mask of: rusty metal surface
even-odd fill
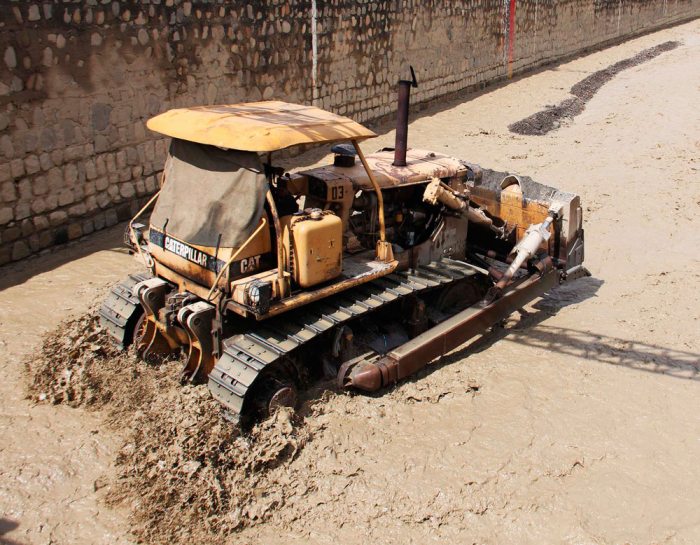
[[[381,151],[365,156],[368,165],[378,185],[383,189],[404,185],[424,182],[435,177],[444,179],[466,174],[468,169],[465,163],[453,157],[439,153],[420,149],[408,149],[406,156],[406,166],[401,167],[393,165],[393,150]],[[331,165],[303,171],[299,173],[309,177],[318,177],[324,179],[351,178],[356,189],[373,190],[373,185],[361,163],[350,167],[340,167]]]
[[[400,167],[406,166],[406,156],[408,145],[408,125],[410,102],[410,95],[411,87],[417,87],[418,85],[414,69],[410,65],[411,80],[399,80],[398,85],[397,122],[396,131],[394,158],[393,165]]]
[[[398,266],[398,261],[392,261],[387,262],[379,261],[369,261],[365,263],[364,271],[358,275],[342,279],[330,285],[314,290],[303,291],[271,305],[268,313],[263,316],[255,318],[269,318],[288,311],[311,303],[349,289],[369,282],[390,274],[395,271]],[[238,312],[236,308],[230,304],[226,307],[235,312]]]
[[[349,374],[346,386],[372,391],[393,383],[414,373],[435,359],[482,333],[502,319],[559,283],[561,272],[553,270],[542,276],[534,275],[516,285],[501,298],[483,308],[477,305],[470,307],[397,348],[375,363],[359,366]]]
[[[193,142],[242,151],[267,152],[284,149],[295,145],[334,142],[353,139],[360,140],[375,137],[375,133],[349,118],[331,113],[315,107],[288,103],[280,101],[264,101],[229,105],[203,106],[170,110],[147,121],[148,128],[164,135]]]
[[[467,264],[451,260],[441,260],[411,271],[396,272],[340,293],[325,295],[321,300],[314,302],[308,301],[288,313],[261,322],[247,329],[245,333],[232,336],[224,341],[221,355],[209,377],[209,388],[214,396],[230,411],[230,418],[236,421],[244,407],[250,400],[248,395],[251,387],[262,370],[281,361],[323,334],[343,327],[345,323],[361,318],[386,305],[461,281],[473,278],[478,274]]]
[[[411,82],[401,81],[400,80],[398,90],[397,123],[396,127],[395,146],[393,166],[402,167],[406,166],[406,156],[408,144],[408,129],[409,107]]]
[[[376,179],[373,172],[364,155],[357,141],[353,140],[352,142],[363,167],[366,175],[376,195],[377,202],[380,242],[386,242],[384,207],[383,197],[381,188]]]

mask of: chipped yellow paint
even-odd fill
[[[269,152],[300,144],[327,143],[353,139],[360,140],[375,137],[375,133],[349,118],[331,113],[315,107],[288,103],[280,101],[265,101],[228,105],[202,106],[170,110],[147,121],[148,128],[164,135],[189,141],[223,148],[257,152]]]

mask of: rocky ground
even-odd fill
[[[514,171],[581,195],[585,210],[586,262],[593,275],[544,297],[467,351],[457,351],[409,382],[376,396],[322,395],[305,408],[301,422],[282,414],[245,440],[221,428],[198,389],[174,386],[167,365],[145,369],[132,358],[109,353],[84,315],[103,296],[107,286],[139,266],[119,248],[120,230],[107,231],[52,255],[4,268],[0,280],[0,543],[106,543],[213,541],[252,543],[442,543],[691,544],[700,542],[700,465],[700,289],[697,251],[700,241],[700,21],[661,31],[533,74],[463,101],[425,110],[410,126],[410,145],[449,153],[491,168]],[[679,47],[616,74],[597,91],[579,115],[543,136],[512,134],[508,126],[567,98],[577,81],[666,41],[679,41]],[[393,143],[391,130],[364,145],[367,151]],[[295,159],[298,164],[315,162],[317,153]],[[43,333],[61,326],[42,343]]]

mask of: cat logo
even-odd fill
[[[258,270],[260,266],[260,255],[252,256],[251,257],[242,259],[240,262],[240,268],[241,274],[245,274],[254,272]]]

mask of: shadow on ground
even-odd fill
[[[19,523],[15,521],[2,517],[0,517],[0,545],[22,545],[18,541],[5,537],[7,533],[15,530],[19,527]]]
[[[629,340],[582,330],[546,325],[546,320],[565,307],[594,297],[604,281],[594,278],[583,278],[570,285],[565,285],[548,294],[532,306],[537,312],[521,311],[516,325],[509,327],[497,327],[465,348],[444,358],[436,365],[430,367],[428,373],[433,372],[442,366],[457,362],[469,355],[476,354],[499,342],[510,342],[525,347],[533,347],[546,351],[553,359],[559,355],[571,356],[601,363],[624,366],[635,370],[671,376],[676,378],[700,380],[700,354],[633,340]]]
[[[124,254],[129,253],[123,242],[123,235],[126,224],[126,221],[65,245],[57,247],[47,254],[32,256],[23,260],[0,267],[0,291],[23,283],[35,276],[58,268],[66,264],[100,251],[109,251]],[[90,271],[86,270],[87,277]]]

